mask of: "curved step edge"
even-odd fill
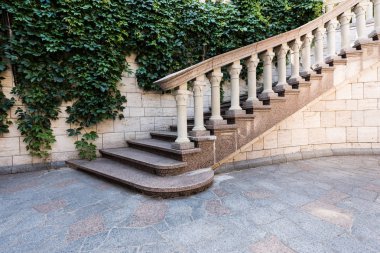
[[[106,158],[99,158],[93,161],[79,160],[74,160],[65,162],[71,167],[77,169],[86,171],[113,180],[117,181],[129,187],[151,196],[167,198],[182,196],[186,196],[203,191],[212,185],[214,176],[214,172],[211,168],[203,169],[185,173],[177,176],[161,177],[132,167]]]

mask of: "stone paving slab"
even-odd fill
[[[380,157],[374,156],[345,157],[341,156],[298,161],[217,175],[212,187],[204,192],[187,198],[165,199],[155,199],[135,193],[113,182],[91,176],[83,172],[66,168],[54,170],[0,176],[0,252],[13,253],[33,252],[44,253],[62,252],[127,253],[251,253],[336,252],[353,253],[380,252]]]

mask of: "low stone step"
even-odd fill
[[[164,141],[165,140],[151,139],[143,139],[141,140],[131,140],[127,141],[127,142],[130,147],[145,151],[165,156],[166,157],[174,159],[181,161],[183,161],[183,157],[190,154],[202,152],[200,148],[196,148],[183,150],[172,149],[172,142]]]
[[[177,136],[177,132],[169,131],[162,131],[158,132],[151,132],[150,134],[154,140],[155,139],[170,141],[174,142],[176,140]]]
[[[100,158],[93,161],[79,160],[68,161],[67,164],[72,167],[82,170],[117,181],[129,187],[137,190],[149,195],[167,198],[169,197],[184,196],[196,193],[207,189],[213,182],[214,173],[212,169],[203,169],[190,172],[175,176],[161,177],[142,170],[137,169],[132,166],[105,158]]]
[[[99,150],[104,157],[124,163],[129,164],[135,167],[152,173],[160,176],[177,175],[184,172],[188,163],[179,161],[152,153],[136,149],[130,148],[118,148],[114,149],[107,149]]]
[[[177,132],[177,125],[170,125],[169,127],[170,131],[175,132]],[[193,129],[194,125],[195,124],[188,124],[187,127],[188,131],[191,131]]]

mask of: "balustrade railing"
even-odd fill
[[[180,145],[189,142],[187,130],[187,100],[189,93],[187,89],[187,83],[193,80],[194,112],[194,127],[190,133],[196,137],[198,132],[205,131],[203,112],[203,90],[208,80],[211,85],[211,116],[207,124],[212,125],[227,124],[221,115],[220,100],[220,87],[223,76],[221,69],[226,67],[230,76],[231,90],[231,106],[225,114],[235,116],[246,113],[240,106],[240,97],[239,82],[243,62],[247,67],[247,75],[248,97],[244,104],[245,108],[261,106],[261,100],[278,98],[278,89],[288,90],[292,88],[291,84],[299,82],[302,76],[309,74],[314,70],[335,60],[338,54],[343,55],[354,47],[358,47],[369,39],[378,40],[380,32],[380,0],[346,0],[320,17],[299,28],[247,46],[226,53],[212,58],[156,81],[164,90],[176,89],[178,137],[174,146],[180,149],[191,147],[191,145]],[[263,64],[263,90],[262,94],[257,94],[257,66],[261,60]],[[374,20],[374,28],[370,35],[366,34],[366,15],[368,11],[373,12]],[[278,77],[278,84],[273,88],[272,76],[273,57],[276,56]],[[350,41],[350,22],[356,22],[356,41]],[[291,77],[287,78],[287,56],[290,52],[291,59]],[[336,43],[337,29],[340,30],[341,41],[339,51],[337,53]],[[326,35],[327,41],[327,49],[324,53],[324,39]],[[371,4],[372,8],[367,8]],[[314,62],[312,62],[312,53]]]

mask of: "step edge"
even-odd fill
[[[172,165],[168,166],[160,165],[149,163],[139,160],[133,158],[120,155],[113,153],[108,152],[110,151],[104,150],[100,150],[98,151],[102,154],[104,154],[118,158],[122,160],[126,160],[132,162],[142,165],[150,167],[154,169],[165,171],[168,170],[182,168],[187,166],[187,162],[183,162],[172,159],[171,160],[178,162],[178,164],[176,165]],[[171,159],[166,157],[164,158]],[[142,150],[137,150],[140,151]]]
[[[100,171],[86,167],[83,165],[74,163],[74,161],[67,161],[66,163],[71,166],[77,169],[86,171],[111,179],[127,185],[139,190],[141,190],[144,192],[149,192],[157,194],[179,194],[182,192],[194,191],[198,189],[206,186],[212,183],[214,178],[214,172],[211,168],[209,172],[213,172],[208,179],[204,181],[199,183],[178,188],[170,187],[162,188],[145,186],[129,181],[124,180],[108,174],[100,172]],[[186,174],[185,172],[184,174],[180,174],[182,175]],[[169,177],[171,176],[167,177],[165,178],[171,178]],[[79,160],[74,160],[77,161]]]

